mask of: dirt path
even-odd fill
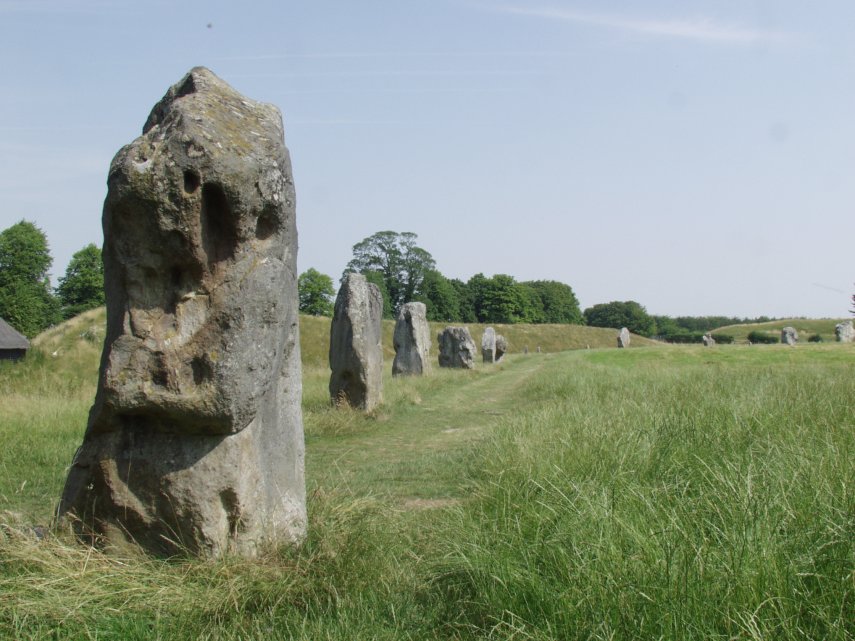
[[[476,377],[462,376],[426,393],[418,406],[392,409],[369,433],[317,439],[307,444],[307,471],[309,491],[320,490],[389,499],[407,506],[434,506],[466,494],[465,471],[475,443],[524,402],[522,391],[526,383],[544,367],[550,357],[531,355],[527,357],[517,356],[492,369],[482,369]]]

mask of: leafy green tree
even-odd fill
[[[460,317],[460,302],[457,290],[439,271],[431,269],[426,271],[416,299],[425,303],[427,310],[427,317],[428,321],[449,322],[459,321]]]
[[[316,316],[333,316],[333,301],[335,294],[332,278],[312,268],[310,268],[298,276],[299,311],[304,314]]]
[[[0,316],[21,332],[29,337],[34,336],[60,319],[58,301],[52,296],[48,275],[52,261],[46,237],[43,231],[30,222],[23,220],[0,232]]]
[[[644,336],[651,336],[656,330],[654,319],[647,312],[645,308],[635,301],[615,301],[608,303],[598,304],[584,310],[584,317],[587,325],[598,327],[616,328],[626,327],[632,332]]]
[[[101,251],[95,244],[90,244],[74,254],[66,269],[65,275],[59,279],[59,283],[56,289],[56,293],[61,305],[62,318],[70,318],[84,311],[98,307],[105,303],[104,284],[104,275]]]
[[[498,274],[488,279],[481,274],[477,274],[467,283],[473,292],[473,299],[478,322],[512,324],[526,321],[526,299],[524,293],[518,285],[514,278],[508,275]]]
[[[525,313],[521,322],[535,324],[542,324],[547,322],[543,303],[539,291],[529,283],[517,283],[516,286],[522,297],[524,302],[523,308]]]
[[[459,279],[449,279],[449,283],[454,289],[456,293],[459,305],[459,314],[454,320],[458,322],[469,323],[477,322],[477,317],[475,311],[472,293],[467,283]]]
[[[381,274],[393,315],[405,303],[415,299],[427,271],[435,269],[435,262],[431,254],[416,244],[417,235],[410,232],[381,231],[369,236],[353,246],[353,259],[346,265],[345,272],[357,272],[365,274],[375,272]]]
[[[529,320],[529,322],[538,322],[554,324],[584,324],[584,319],[574,292],[569,285],[557,281],[546,280],[522,282],[522,284],[535,292],[539,299],[542,312],[540,316],[541,320]]]

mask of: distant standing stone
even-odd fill
[[[111,545],[131,541],[156,554],[254,555],[266,546],[301,540],[306,532],[300,353],[297,310],[295,194],[279,109],[244,97],[204,67],[196,67],[170,89],[152,110],[140,136],[120,150],[111,163],[103,215],[107,327],[97,393],[84,439],[72,462],[58,511],[80,534]]]
[[[853,328],[853,321],[850,320],[836,325],[835,328],[836,341],[843,343],[850,343],[855,341],[855,328]]]
[[[496,346],[495,355],[495,362],[497,363],[501,362],[504,356],[508,350],[508,341],[503,335],[497,334],[496,339],[495,348]]]
[[[334,404],[346,404],[355,408],[371,411],[382,402],[382,378],[383,356],[381,340],[383,301],[381,292],[377,286],[368,282],[364,275],[350,272],[344,278],[336,299],[330,333],[329,365],[332,371],[329,386],[330,395]]]
[[[402,306],[397,318],[393,338],[395,353],[392,370],[393,376],[404,375],[423,375],[430,371],[429,353],[430,345],[430,331],[426,315],[426,307],[424,303],[418,302],[410,302]]]
[[[784,327],[781,331],[781,342],[787,345],[795,346],[798,341],[798,334],[795,328],[787,326],[789,327]]]
[[[620,331],[617,337],[617,344],[618,348],[627,348],[630,346],[631,336],[629,330],[624,326]]]
[[[496,360],[496,334],[494,328],[490,327],[487,327],[482,335],[481,344],[482,362],[487,363],[494,363]]]
[[[439,349],[438,359],[440,367],[474,369],[474,358],[476,347],[467,327],[458,327],[448,326],[437,337]]]
[[[711,334],[712,333],[708,333],[704,334],[702,339],[704,346],[709,347],[713,346],[717,343]]]

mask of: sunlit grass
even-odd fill
[[[0,366],[0,638],[21,639],[765,639],[855,640],[855,345],[671,347],[513,355],[500,365],[467,372],[437,369],[426,378],[384,378],[384,405],[370,414],[330,407],[325,363],[305,364],[303,405],[307,445],[309,537],[300,549],[269,549],[259,559],[165,560],[102,553],[79,544],[63,531],[45,531],[75,448],[79,445],[94,392],[98,349],[81,345],[83,328],[74,339],[59,334],[22,364]]]

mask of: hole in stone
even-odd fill
[[[168,377],[167,373],[164,369],[158,368],[152,373],[152,382],[156,385],[162,387],[166,387],[168,384]]]
[[[180,267],[176,266],[170,270],[170,278],[171,282],[174,287],[180,287],[183,281],[183,271]]]
[[[231,206],[227,196],[222,187],[215,183],[205,183],[202,187],[201,228],[202,242],[208,261],[209,266],[232,257],[237,243],[237,231],[234,223]]]
[[[256,237],[261,240],[266,240],[277,232],[279,228],[279,221],[274,212],[268,211],[263,211],[258,218],[256,226]]]
[[[211,367],[207,360],[201,357],[196,357],[191,362],[191,366],[194,384],[199,385],[212,378],[212,372]]]
[[[201,179],[198,173],[192,170],[185,170],[183,173],[184,187],[184,191],[189,194],[195,193],[201,184]]]

